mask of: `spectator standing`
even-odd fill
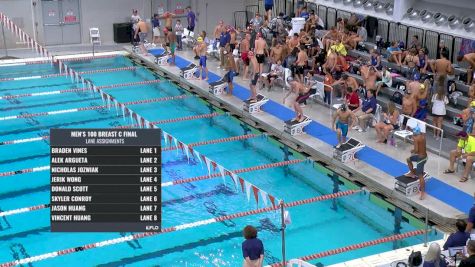
[[[270,22],[272,16],[272,12],[274,4],[274,0],[265,0],[264,4],[266,13],[267,13],[267,16]]]
[[[181,51],[182,50],[183,50],[182,44],[182,40],[184,28],[180,20],[177,20],[175,26],[176,37],[177,43],[177,50]]]
[[[446,91],[444,87],[440,86],[439,86],[437,90],[437,93],[432,96],[432,106],[433,122],[434,126],[438,128],[442,128],[442,125],[443,119],[446,114],[446,105],[450,102],[445,94]],[[441,136],[441,131],[439,130],[434,130],[434,136],[437,140],[442,137]]]
[[[159,44],[160,42],[160,24],[159,15],[155,13],[151,21],[152,25],[153,37],[153,43],[155,44]]]
[[[224,51],[229,51],[229,49],[231,37],[229,32],[230,30],[229,25],[227,28],[223,28],[219,38],[220,54],[220,64],[219,68],[224,68],[225,66],[225,58]]]
[[[447,267],[447,264],[445,260],[441,256],[441,251],[440,247],[438,243],[434,242],[430,244],[429,249],[427,253],[424,258],[424,260],[423,267]]]
[[[242,249],[244,260],[243,267],[261,267],[263,262],[264,256],[264,248],[263,244],[261,240],[257,238],[257,229],[254,227],[249,225],[244,228],[243,233],[245,240],[242,244]]]
[[[470,233],[465,232],[467,224],[464,220],[463,220],[458,219],[456,223],[457,232],[454,233],[449,236],[443,247],[444,250],[447,250],[448,248],[455,247],[465,246],[467,242],[467,241],[470,237]]]
[[[132,24],[132,38],[133,42],[139,42],[138,36],[134,33],[137,31],[138,26],[138,22],[139,22],[141,18],[138,14],[138,10],[134,9],[133,8],[130,21]]]
[[[194,32],[195,26],[196,16],[194,12],[192,11],[190,6],[189,6],[186,8],[187,12],[187,20],[188,24],[187,28],[190,33],[193,32]]]
[[[468,221],[466,229],[466,232],[471,233],[473,232],[473,227],[475,223],[475,203],[470,210],[469,213],[468,218],[467,222]],[[473,251],[472,249],[473,254],[475,254],[475,246]],[[475,194],[474,192],[474,196],[475,198]]]

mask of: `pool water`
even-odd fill
[[[249,224],[257,226],[260,238],[265,244],[265,264],[282,261],[280,215],[278,211],[236,219],[76,253],[36,262],[31,266],[242,266],[242,229]],[[301,155],[212,106],[191,93],[189,98],[154,103],[133,105],[128,107],[148,120],[152,121],[218,112],[220,116],[158,125],[165,131],[186,143],[243,135],[252,132],[260,136],[243,140],[195,147],[198,152],[231,170],[294,159],[304,159]],[[285,230],[287,259],[294,258],[394,234],[395,218],[392,213],[394,207],[367,193],[358,193],[332,201],[322,201],[289,209],[292,221]],[[169,227],[262,207],[262,200],[257,205],[251,193],[250,199],[235,186],[229,177],[225,180],[218,178],[168,187],[162,189],[162,227]],[[49,209],[41,210],[0,218],[0,263],[119,237],[131,233],[50,233]],[[108,73],[83,74],[97,86],[161,79],[161,83],[103,89],[121,103],[190,93],[123,56],[67,63],[78,72],[84,71],[137,66],[136,70],[126,70]],[[332,193],[335,186],[331,171],[311,161],[296,164],[243,173],[241,177],[272,195],[287,202]],[[49,135],[49,128],[105,128],[134,124],[114,109],[102,109],[10,120],[0,122],[0,142]],[[49,171],[16,174],[0,178],[0,209],[3,211],[49,203]],[[83,91],[74,93],[0,100],[0,117],[103,105],[100,94]],[[33,142],[0,146],[0,173],[49,165],[49,140]],[[176,150],[162,152],[162,182],[209,174],[207,168],[198,161]],[[0,96],[59,90],[79,87],[66,76],[48,78],[0,82]],[[388,243],[320,259],[311,263],[331,264],[423,242],[423,236],[418,236],[395,243]],[[49,64],[35,64],[26,66],[0,67],[0,78],[19,77],[58,73],[57,67]],[[422,228],[421,224],[405,214],[400,233]],[[338,186],[340,191],[357,188],[353,184],[339,177]],[[434,230],[429,238],[435,239],[437,234]]]

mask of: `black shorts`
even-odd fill
[[[273,9],[273,5],[265,5],[265,10],[266,12]]]
[[[295,73],[298,74],[302,74],[303,76],[304,72],[305,67],[303,66],[296,66],[295,69]]]
[[[233,52],[236,47],[236,44],[230,44],[230,50],[231,48],[230,52]]]
[[[188,26],[187,29],[191,32],[193,32],[195,27],[196,26]]]
[[[404,128],[407,124],[407,122],[409,118],[405,116],[404,117],[402,124]]]
[[[255,86],[257,83],[260,75],[261,74],[257,73],[253,76],[255,77],[251,80],[251,85]]]
[[[265,55],[263,54],[256,54],[255,56],[258,63],[260,64],[264,63],[265,59]]]

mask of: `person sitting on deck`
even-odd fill
[[[388,105],[388,111],[387,113],[383,113],[383,120],[377,124],[376,124],[375,128],[377,135],[377,143],[382,143],[386,144],[390,132],[394,130],[398,130],[399,128],[399,112],[395,105],[395,103],[391,101]]]
[[[424,258],[424,262],[422,266],[423,267],[447,267],[447,264],[445,260],[441,255],[441,251],[440,246],[438,243],[434,242],[430,244],[429,249],[427,253]]]
[[[456,135],[459,139],[458,144],[456,149],[451,151],[450,154],[449,164],[449,168],[443,172],[447,174],[456,172],[454,166],[456,160],[460,157],[466,159],[466,163],[463,174],[462,179],[461,177],[460,182],[467,182],[468,173],[471,171],[474,159],[475,159],[475,137],[467,135],[467,132],[461,131]]]
[[[367,93],[367,97],[363,102],[361,107],[357,108],[354,112],[354,113],[358,120],[358,126],[355,126],[352,128],[361,132],[365,131],[368,126],[370,119],[372,119],[373,118],[376,111],[377,105],[377,101],[376,99],[374,90],[368,90]]]
[[[458,219],[456,223],[457,232],[454,233],[450,235],[443,246],[443,249],[446,250],[449,248],[456,247],[465,246],[467,241],[470,237],[470,233],[465,232],[467,224],[465,221],[466,220],[462,220]]]

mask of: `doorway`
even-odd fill
[[[44,41],[46,45],[76,44],[81,43],[81,33],[79,0],[42,0],[42,11],[44,35]]]

